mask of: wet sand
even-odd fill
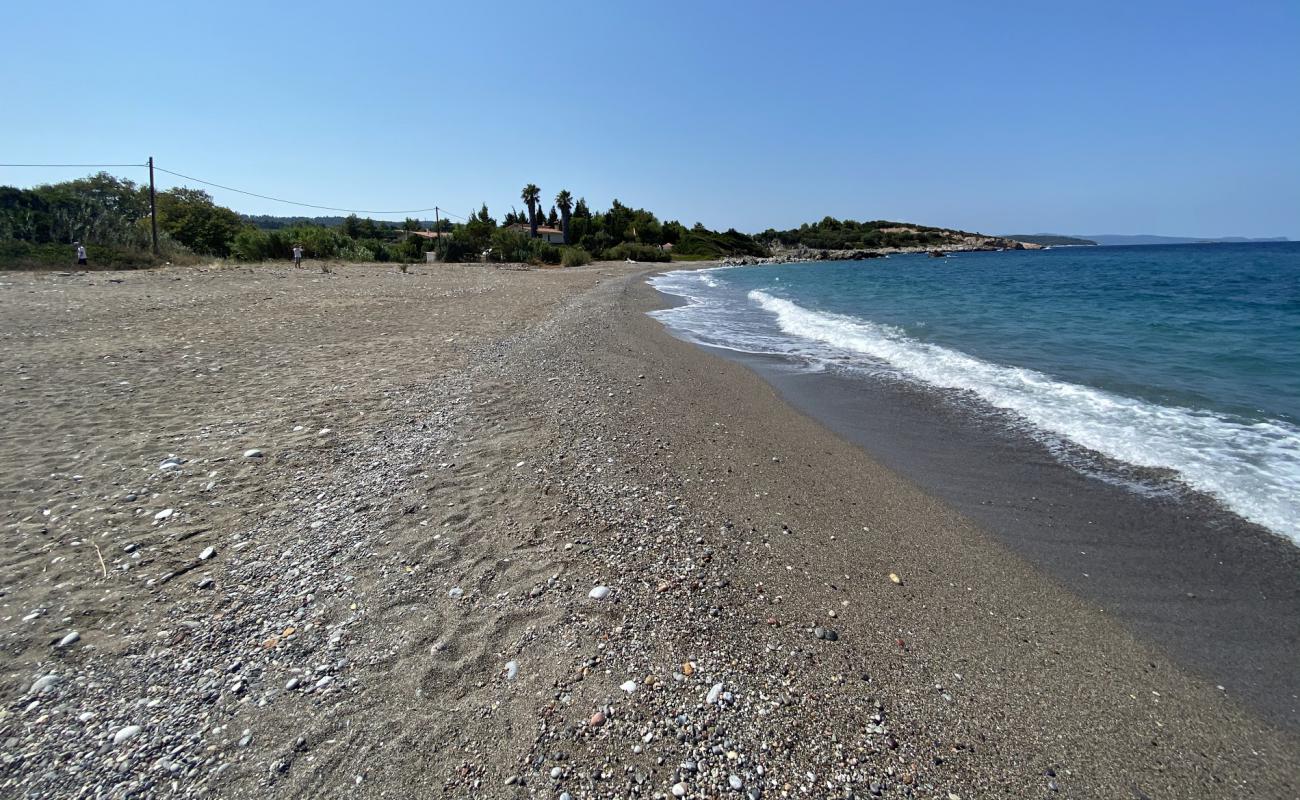
[[[750,366],[778,389],[782,397],[963,513],[1073,593],[1102,610],[1252,708],[1252,712],[1294,733],[1300,732],[1300,549],[1279,535],[1241,519],[1210,498],[1081,453],[1077,458],[1091,460],[1083,472],[1066,464],[1045,445],[1015,431],[988,408],[973,409],[970,398],[945,398],[901,382],[795,369],[782,360],[715,351]]]
[[[639,797],[1088,797],[1297,796],[1298,739],[1119,621],[957,507],[792,407],[753,370],[674,339],[644,312],[660,303],[641,266],[601,264],[573,270],[510,272],[481,267],[345,267],[328,276],[277,267],[57,276],[0,274],[0,438],[4,439],[0,621],[0,788],[16,796]]]

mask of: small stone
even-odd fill
[[[204,561],[208,560],[215,556],[216,550],[214,546],[209,546],[202,551],[199,556],[199,560]]]
[[[40,694],[52,687],[60,681],[61,677],[54,673],[50,673],[40,678],[33,683],[29,691],[32,694]]]
[[[458,600],[462,598],[464,594],[463,590],[459,587],[453,587],[448,593],[449,598],[454,600]]]
[[[112,740],[114,745],[119,745],[135,737],[141,733],[142,729],[140,725],[128,725],[118,730],[114,735]]]
[[[620,687],[623,691],[629,694],[633,693],[637,686],[636,682],[632,680],[629,680],[620,685]]]
[[[260,458],[263,456],[263,452],[258,449],[249,449],[243,453],[244,458]]]
[[[606,586],[597,586],[590,590],[589,595],[590,598],[600,601],[609,598],[613,590]]]
[[[332,675],[325,675],[317,681],[314,688],[317,690],[322,690],[330,686],[335,680]]]
[[[599,711],[592,715],[589,721],[589,725],[594,728],[598,728],[604,725],[606,721],[606,717],[604,713]]]
[[[563,770],[560,766],[556,766],[551,769],[549,774],[552,779],[556,779],[560,778],[563,774]]]
[[[888,577],[893,583],[900,586],[902,582],[900,577],[895,573],[890,572]]]
[[[733,791],[740,791],[743,787],[743,780],[738,776],[734,774],[729,776],[728,780],[730,787]]]
[[[678,782],[671,787],[671,793],[676,797],[682,797],[686,795],[688,788],[684,782]]]
[[[706,697],[706,704],[716,704],[721,696],[723,688],[723,683],[720,682],[713,685],[710,689]]]
[[[505,669],[505,676],[507,681],[512,681],[518,676],[518,666],[517,661],[513,660],[506,664]]]
[[[60,639],[57,645],[60,648],[66,648],[79,641],[81,637],[78,631],[73,630]]]
[[[301,680],[297,677],[293,677],[286,682],[285,689],[291,691],[299,687]]]
[[[154,515],[154,519],[158,521],[166,520],[174,514],[174,509],[168,508],[159,511]]]
[[[566,792],[562,792],[557,800],[572,800],[570,793]]]

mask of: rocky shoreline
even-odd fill
[[[774,250],[772,255],[764,257],[750,256],[727,257],[720,262],[726,266],[740,266],[766,264],[800,263],[819,261],[852,261],[886,257],[890,255],[927,253],[938,254],[965,252],[1016,250],[1035,250],[1044,249],[1042,245],[997,237],[969,236],[958,242],[922,247],[834,250],[807,248],[791,248]]]

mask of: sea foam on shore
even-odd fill
[[[685,305],[654,313],[676,332],[698,343],[746,352],[785,356],[818,369],[834,368],[863,373],[885,372],[937,389],[961,392],[1023,421],[1031,434],[1078,446],[1134,466],[1174,471],[1185,485],[1210,495],[1244,518],[1300,542],[1300,429],[1280,420],[1262,421],[1240,419],[1214,411],[1165,405],[1055,378],[1037,370],[989,362],[952,348],[913,339],[898,328],[849,315],[814,310],[760,289],[728,292],[716,271],[670,273],[651,280],[658,290],[688,299]]]

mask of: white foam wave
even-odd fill
[[[906,376],[937,387],[970,391],[989,405],[1015,413],[1034,427],[1110,457],[1141,467],[1175,470],[1186,484],[1213,496],[1244,517],[1300,542],[1300,430],[1282,421],[1251,422],[1201,410],[1165,406],[1062,381],[1033,370],[990,363],[954,350],[915,340],[898,329],[849,316],[814,311],[756,289],[747,297],[773,316],[783,333],[845,352],[885,362]]]

